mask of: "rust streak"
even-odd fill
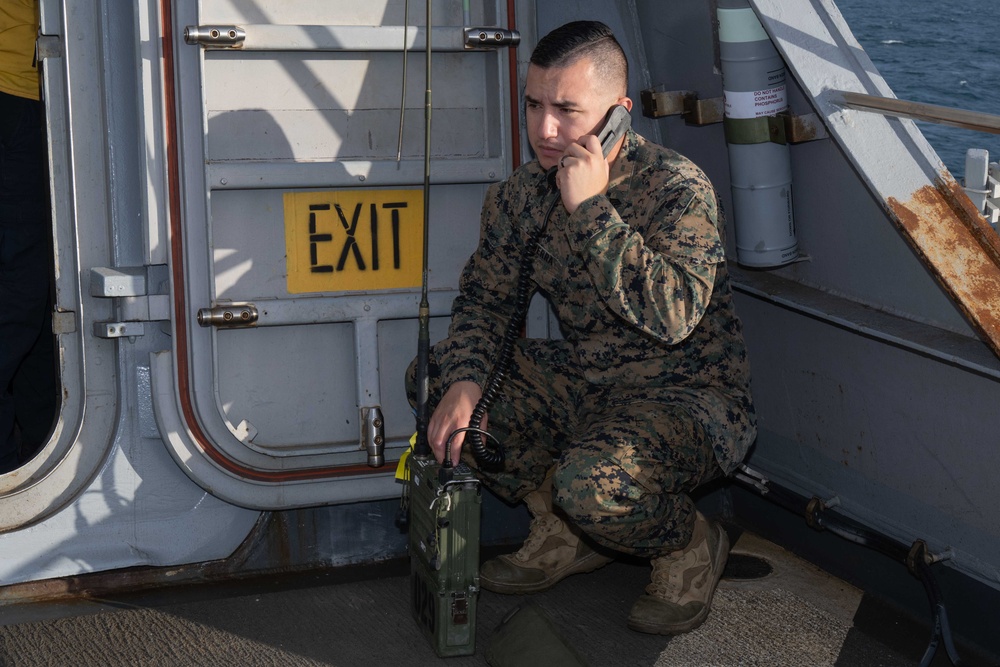
[[[891,215],[925,265],[932,273],[996,355],[1000,357],[1000,239],[953,179],[939,180],[936,186],[928,185],[916,190],[909,201],[902,202],[892,196],[886,200]]]

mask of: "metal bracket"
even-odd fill
[[[90,292],[92,296],[113,298],[118,297],[133,297],[147,294],[146,267],[95,267],[91,269]]]
[[[497,49],[503,47],[516,47],[520,42],[520,36],[519,31],[492,27],[465,27],[464,32],[464,45],[466,50],[477,49]]]
[[[766,495],[769,491],[769,480],[761,473],[751,468],[742,462],[732,474],[733,477],[755,488],[762,495]]]
[[[829,136],[822,122],[816,114],[798,116],[784,112],[773,115],[754,118],[724,118],[724,124],[727,144],[757,144],[770,142],[780,144],[795,144],[825,138]]]
[[[829,135],[824,124],[817,114],[795,115],[786,112],[782,112],[768,118],[769,131],[772,142],[782,144],[796,144],[821,139],[827,139]]]
[[[244,29],[237,26],[213,25],[204,26],[186,26],[184,32],[185,42],[190,45],[199,45],[209,48],[240,48],[247,37]]]
[[[57,310],[52,313],[52,329],[54,334],[69,334],[77,331],[77,317],[75,311]]]
[[[59,58],[63,56],[63,51],[61,39],[60,35],[39,35],[36,41],[36,48],[35,55],[38,60],[42,60],[50,58]]]
[[[995,162],[989,164],[987,180],[986,196],[984,212],[988,222],[996,229],[1000,219],[1000,163]]]
[[[662,91],[654,88],[641,91],[640,96],[644,116],[651,118],[658,118],[674,115],[684,115],[686,124],[700,126],[717,123],[723,121],[724,107],[724,101],[722,97],[700,99],[696,91]]]
[[[94,322],[93,326],[94,336],[106,339],[127,337],[132,338],[145,334],[143,322],[168,320],[170,315],[169,295],[163,294],[148,295],[149,269],[153,267],[142,266],[138,267],[95,267],[91,269],[90,294],[95,297],[117,299],[119,320],[112,321]]]
[[[640,96],[644,117],[657,118],[674,115],[683,115],[687,124],[698,126],[726,122],[727,142],[741,144],[772,142],[782,144],[793,144],[828,138],[828,133],[818,114],[795,115],[785,112],[772,116],[750,119],[730,119],[724,117],[724,97],[700,99],[697,92],[684,90],[676,91],[662,91],[654,88],[641,91]]]
[[[144,335],[144,324],[140,322],[94,322],[93,327],[94,335],[99,338],[106,339],[110,339],[126,337],[131,338]]]
[[[121,309],[120,314],[122,319],[126,321],[164,321],[170,319],[170,295],[163,294],[161,295],[146,295],[134,297],[123,297],[120,302]]]

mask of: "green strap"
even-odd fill
[[[771,116],[749,119],[742,119],[724,118],[723,122],[724,126],[726,141],[731,144],[754,144],[771,142],[780,143],[785,143],[784,128],[783,122],[778,117]]]

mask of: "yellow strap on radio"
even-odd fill
[[[409,440],[409,449],[403,452],[398,462],[395,474],[395,479],[402,481],[406,481],[409,479],[408,468],[406,464],[407,460],[415,445],[417,437],[417,433],[414,433]]]

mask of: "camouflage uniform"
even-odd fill
[[[478,472],[488,487],[506,500],[517,501],[538,486],[554,464],[555,503],[590,537],[607,548],[653,558],[687,545],[694,521],[694,506],[687,493],[710,478],[732,471],[745,454],[755,434],[755,418],[749,390],[749,371],[740,323],[734,311],[724,255],[723,232],[714,191],[706,176],[692,162],[629,131],[611,171],[608,192],[584,201],[571,216],[558,204],[541,239],[532,274],[534,288],[549,299],[561,324],[564,340],[519,340],[504,389],[489,413],[488,428],[503,444],[507,460],[503,473]],[[488,190],[483,206],[480,244],[463,271],[448,337],[432,348],[431,405],[452,382],[467,380],[484,385],[512,308],[520,258],[530,232],[540,224],[554,194],[537,160]],[[476,467],[465,447],[464,460]]]

